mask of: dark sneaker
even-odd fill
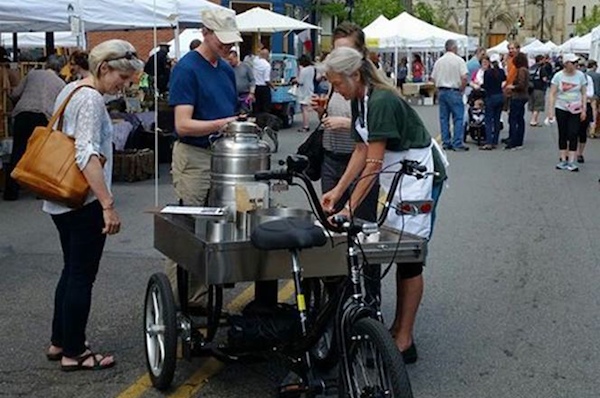
[[[469,151],[470,148],[465,146],[460,146],[458,147],[454,147],[453,150],[457,152],[464,152]]]
[[[580,163],[585,163],[585,160],[583,156],[581,155],[577,157],[577,162]]]
[[[405,350],[401,352],[402,357],[405,364],[411,364],[416,362],[418,358],[417,350],[416,349],[416,345],[413,343],[410,347]]]
[[[503,138],[505,139],[501,139],[501,143],[504,144],[509,144],[510,140],[509,138]]]
[[[445,144],[443,144],[442,148],[445,150],[451,150],[453,149],[451,145]]]

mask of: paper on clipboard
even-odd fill
[[[210,207],[188,206],[178,206],[170,205],[163,208],[159,213],[166,214],[177,214],[197,216],[223,216],[226,212],[226,208],[222,207]]]

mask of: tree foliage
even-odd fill
[[[314,5],[314,9],[320,14],[329,16],[336,17],[340,20],[346,19],[348,13],[344,2],[337,2],[333,1],[335,2],[321,3],[317,5]]]
[[[436,9],[430,4],[422,2],[418,2],[413,5],[413,12],[414,16],[426,22],[438,27],[445,28],[445,22],[443,18],[440,18],[442,14],[439,9]]]
[[[375,20],[378,16],[382,14],[389,19],[394,18],[404,10],[403,4],[397,0],[356,0],[352,12],[352,18],[354,22],[363,27],[368,25]]]
[[[594,5],[590,13],[584,17],[580,18],[576,24],[575,33],[578,35],[584,35],[590,32],[595,27],[600,25],[600,8],[598,5]]]

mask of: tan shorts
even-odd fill
[[[195,205],[202,206],[206,205],[210,186],[210,170],[211,152],[209,149],[205,149],[182,143],[178,141],[174,143],[172,162],[172,175],[174,188],[178,198],[182,200],[185,205]],[[195,278],[193,273],[188,272],[189,278],[189,304],[192,306],[206,305],[206,286],[201,284],[199,280]],[[172,286],[176,301],[178,302],[177,279],[177,264],[169,259],[166,266],[166,272]]]

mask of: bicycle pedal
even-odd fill
[[[309,389],[304,383],[300,382],[298,383],[287,384],[279,387],[277,394],[278,398],[299,398],[309,391]]]

